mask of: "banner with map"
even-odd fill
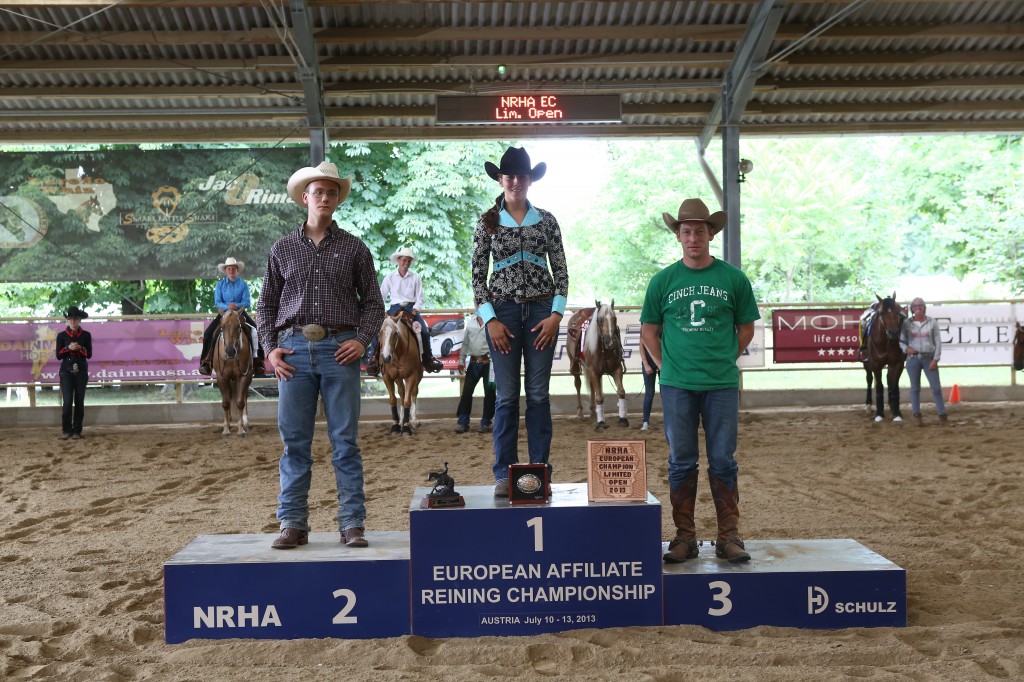
[[[266,149],[193,150],[183,149],[5,153],[0,156],[0,177],[4,177],[4,189],[0,190],[0,281],[19,282],[217,278],[216,265],[229,254],[247,263],[246,277],[259,276],[265,268],[268,249],[281,236],[301,223],[305,213],[286,196],[286,181],[297,168],[308,165],[308,149],[303,147]]]

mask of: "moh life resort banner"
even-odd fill
[[[296,147],[270,149],[204,150],[143,150],[27,153],[7,152],[0,154],[0,175],[5,181],[0,193],[0,281],[21,282],[217,278],[216,265],[229,254],[247,263],[244,277],[261,276],[271,244],[302,221],[304,213],[287,198],[286,182],[295,169],[308,164],[308,150]]]
[[[928,305],[927,315],[937,320],[942,346],[941,359],[942,365],[1010,365],[1012,358],[1012,344],[1016,321],[1024,319],[1024,304],[964,304]],[[811,363],[857,361],[859,318],[864,309],[832,308],[775,310],[772,316],[774,363]]]

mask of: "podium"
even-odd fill
[[[423,510],[418,502],[430,489],[418,488],[410,505],[413,633],[427,637],[535,634],[569,629],[662,624],[660,531],[661,505],[650,493],[646,502],[590,503],[585,484],[553,484],[550,503],[510,505],[505,498],[494,498],[492,485],[460,487],[467,504],[462,508]]]
[[[273,550],[270,545],[276,535],[201,535],[164,564],[165,620],[165,642],[175,643],[194,638],[216,639],[231,638],[287,639],[300,638],[370,638],[398,636],[410,633],[408,532],[367,532],[368,548],[348,548],[341,544],[338,532],[311,533],[308,544],[289,550]]]
[[[466,506],[423,510],[419,502],[431,488],[417,487],[409,506],[410,532],[368,531],[369,548],[345,548],[336,532],[311,533],[309,544],[285,551],[270,549],[275,535],[201,535],[164,564],[166,642],[175,643],[194,638],[377,638],[414,634],[428,638],[527,635],[582,628],[672,625],[699,625],[715,630],[732,630],[764,625],[820,629],[855,627],[902,627],[907,624],[905,570],[851,539],[746,541],[752,561],[734,565],[715,557],[711,542],[704,541],[697,558],[681,564],[662,563],[661,503],[648,493],[646,501],[590,503],[585,484],[553,484],[550,503],[509,505],[505,498],[494,498],[492,486],[460,486]]]
[[[665,624],[698,624],[713,630],[732,630],[764,625],[817,629],[832,629],[852,627],[906,627],[906,573],[902,568],[851,539],[746,541],[746,548],[753,558],[749,563],[732,564],[716,558],[709,542],[702,544],[699,557],[680,564],[666,564],[664,570]]]

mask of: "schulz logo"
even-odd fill
[[[825,611],[829,603],[829,598],[828,594],[823,588],[815,586],[808,586],[808,600],[807,602],[808,614],[813,615],[819,614]]]
[[[886,613],[894,614],[898,613],[897,601],[878,601],[838,601],[834,603],[833,609],[836,614],[863,614]],[[808,586],[807,611],[809,615],[815,615],[823,613],[829,606],[830,602],[829,596],[825,589],[817,586]]]

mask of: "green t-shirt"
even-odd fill
[[[662,326],[662,384],[689,390],[711,390],[739,386],[739,372],[736,362],[738,347],[736,326],[758,320],[760,316],[750,282],[741,270],[716,258],[710,266],[702,269],[688,268],[681,260],[657,273],[648,285],[640,322]]]

